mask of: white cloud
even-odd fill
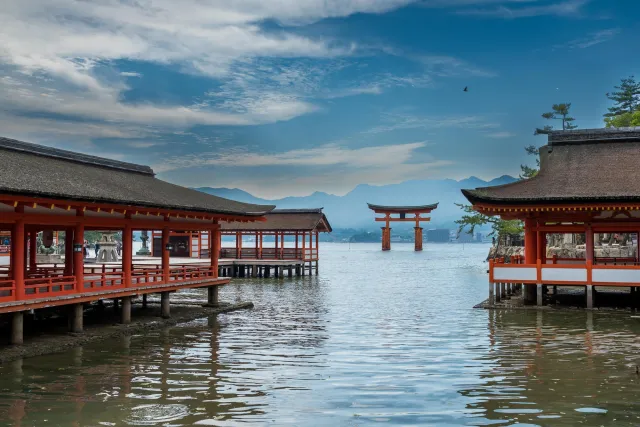
[[[39,84],[47,83],[47,90],[57,89],[57,104],[23,93],[16,103],[11,101],[4,107],[35,112],[53,112],[87,118],[130,123],[179,125],[252,124],[284,120],[316,110],[313,106],[299,97],[258,91],[237,97],[239,102],[250,101],[231,112],[220,107],[179,105],[175,106],[134,105],[122,103],[122,93],[128,89],[123,78],[140,77],[139,73],[129,70],[117,72],[118,80],[96,72],[97,68],[110,67],[115,60],[144,61],[159,64],[174,64],[186,71],[227,79],[235,64],[249,62],[254,58],[274,57],[297,58],[329,58],[350,54],[355,48],[354,44],[318,37],[310,38],[291,28],[268,30],[261,26],[264,20],[272,19],[288,24],[310,22],[329,17],[341,17],[356,13],[379,13],[408,4],[412,0],[284,0],[276,2],[253,0],[213,0],[206,2],[198,0],[148,0],[145,4],[119,0],[108,0],[100,2],[79,2],[75,0],[6,0],[0,10],[0,68],[8,70],[12,79],[26,86],[33,85],[34,78],[39,78]],[[5,79],[4,86],[12,83]]]
[[[502,138],[516,137],[516,134],[511,132],[506,131],[502,131],[500,132],[496,132],[487,134],[488,137],[501,139]]]
[[[587,37],[578,38],[562,44],[555,45],[553,49],[583,49],[591,47],[611,40],[620,33],[620,29],[616,28],[612,28],[610,29],[606,29],[594,32],[586,36]]]
[[[182,155],[169,158],[153,166],[154,171],[161,174],[171,173],[171,180],[189,186],[200,186],[207,185],[240,187],[255,194],[259,194],[264,197],[279,197],[307,194],[310,188],[321,191],[343,194],[359,184],[366,183],[375,185],[397,183],[412,179],[421,179],[441,173],[442,169],[455,163],[451,161],[434,158],[424,151],[431,143],[424,141],[410,143],[354,148],[335,143],[313,148],[292,150],[281,153],[253,153],[246,149],[235,149],[218,152],[200,153],[196,155]],[[278,173],[269,173],[268,183],[255,179],[255,173],[239,173],[230,177],[223,173],[207,174],[205,170],[219,170],[226,167],[236,172],[238,168],[272,168]],[[215,182],[206,182],[207,175],[215,178]],[[304,168],[305,174],[300,174],[300,168]]]
[[[399,113],[388,113],[382,116],[382,124],[363,132],[373,134],[398,130],[419,129],[459,128],[474,129],[491,129],[499,127],[499,124],[487,121],[486,118],[478,116],[460,116],[438,117],[425,117]]]
[[[245,149],[240,149],[183,155],[167,159],[153,168],[158,172],[165,172],[171,170],[205,166],[259,167],[264,166],[324,166],[347,165],[354,168],[367,168],[384,166],[390,163],[401,164],[409,161],[418,150],[427,146],[427,141],[392,145],[387,145],[352,149],[335,143],[314,148],[291,150],[286,152],[268,154],[251,152]]]
[[[580,16],[583,7],[592,0],[571,0],[547,2],[537,2],[522,0],[524,1],[480,2],[475,3],[469,2],[468,5],[486,6],[484,7],[462,8],[455,12],[462,15],[473,15],[481,17],[493,17],[507,19],[512,19],[541,16],[556,16],[571,17]],[[491,3],[501,3],[501,5],[494,7],[485,7]]]

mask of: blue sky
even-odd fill
[[[640,45],[640,2],[631,0],[138,0],[77,1],[73,0],[9,0],[0,11],[0,135],[153,166],[160,177],[187,186],[239,187],[264,198],[308,194],[319,190],[342,195],[360,183],[383,184],[415,179],[480,177],[488,179],[504,174],[517,175],[520,163],[527,161],[523,145],[544,143],[544,137],[533,137],[533,128],[545,124],[539,116],[554,103],[570,102],[580,128],[602,127],[602,115],[610,104],[605,96],[621,78],[640,72],[640,59],[633,47]]]

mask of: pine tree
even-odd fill
[[[613,117],[627,113],[631,113],[640,110],[640,83],[635,80],[634,76],[631,76],[625,79],[621,79],[620,85],[614,87],[617,91],[605,94],[609,99],[615,102],[615,106],[608,108],[609,112],[603,116],[608,117]]]
[[[549,120],[562,120],[562,130],[569,130],[577,128],[577,125],[573,124],[575,118],[571,117],[570,114],[571,103],[562,103],[558,104],[552,104],[552,112],[547,112],[542,114],[542,118]],[[546,125],[542,128],[536,128],[534,135],[547,134],[554,129],[552,125]]]

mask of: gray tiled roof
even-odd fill
[[[397,212],[408,212],[422,210],[433,210],[438,207],[438,203],[431,204],[427,205],[409,206],[393,206],[379,205],[367,203],[368,207],[373,210],[387,210]]]
[[[271,205],[257,205],[238,202],[210,195],[157,179],[150,167],[106,159],[0,137],[0,193],[93,203],[110,203],[138,207],[144,207],[223,214],[259,216],[273,209]]]
[[[612,202],[640,202],[640,128],[625,128],[621,129],[590,129],[578,131],[562,131],[554,132],[549,135],[549,144],[540,148],[541,169],[534,178],[500,186],[479,188],[472,190],[462,190],[463,194],[473,203],[514,204],[518,203],[531,204],[539,203]]]
[[[262,222],[240,223],[239,222],[225,223],[221,225],[222,231],[241,231],[245,232],[268,231],[311,231],[316,230],[320,232],[331,232],[332,229],[328,221],[321,208],[317,209],[277,209],[265,215],[266,221]]]

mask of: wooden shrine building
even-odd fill
[[[221,226],[221,236],[233,236],[235,241],[235,247],[225,247],[222,242],[220,254],[222,266],[232,260],[235,268],[231,271],[231,275],[244,275],[261,276],[270,275],[268,270],[273,266],[275,276],[282,277],[284,273],[284,268],[288,270],[290,276],[294,270],[298,274],[304,275],[307,269],[310,275],[314,268],[317,275],[319,266],[319,233],[329,233],[333,230],[321,208],[315,209],[276,209],[264,215],[266,220],[262,222],[227,222]],[[243,241],[245,238],[253,240],[253,245],[244,247]]]
[[[421,216],[421,215],[430,213],[438,207],[438,203],[429,205],[415,206],[385,206],[368,203],[368,207],[377,214],[383,214],[383,217],[376,217],[374,221],[381,222],[385,222],[385,226],[382,229],[382,250],[387,251],[391,249],[391,233],[390,222],[415,222],[415,251],[423,251],[423,229],[420,225],[421,222],[426,222],[430,221],[430,217]],[[407,214],[412,215],[412,217],[407,217]]]
[[[11,245],[10,254],[0,267],[0,314],[12,313],[12,343],[22,343],[24,313],[33,310],[69,306],[71,330],[82,331],[83,305],[103,299],[122,300],[122,322],[130,321],[131,297],[153,293],[161,294],[161,311],[164,317],[169,316],[169,293],[184,288],[205,287],[209,289],[209,303],[217,304],[217,287],[228,283],[228,279],[218,277],[218,261],[220,224],[229,221],[260,221],[274,207],[240,203],[209,195],[159,180],[149,167],[105,159],[4,138],[0,139],[0,230]],[[205,231],[212,234],[211,250],[214,255],[208,265],[171,265],[169,258],[169,234],[177,230]],[[122,232],[122,264],[109,266],[85,264],[83,249],[84,233],[88,230],[110,230]],[[162,230],[161,263],[159,267],[132,263],[132,241],[134,230]],[[36,262],[36,233],[41,231],[64,231],[65,249],[64,264],[60,266],[40,265]]]
[[[477,211],[506,219],[516,219],[524,221],[524,260],[516,258],[507,263],[500,259],[490,263],[489,275],[491,303],[523,285],[525,302],[544,305],[548,285],[578,286],[586,289],[586,307],[594,307],[594,287],[630,287],[632,294],[637,294],[640,284],[640,258],[637,252],[630,257],[624,258],[599,257],[594,244],[603,233],[626,233],[638,236],[640,229],[640,128],[621,128],[562,131],[553,131],[548,136],[548,144],[540,148],[540,172],[531,179],[500,186],[463,190],[463,193]],[[547,235],[556,233],[571,233],[581,236],[584,243],[584,258],[561,259],[547,257]]]

